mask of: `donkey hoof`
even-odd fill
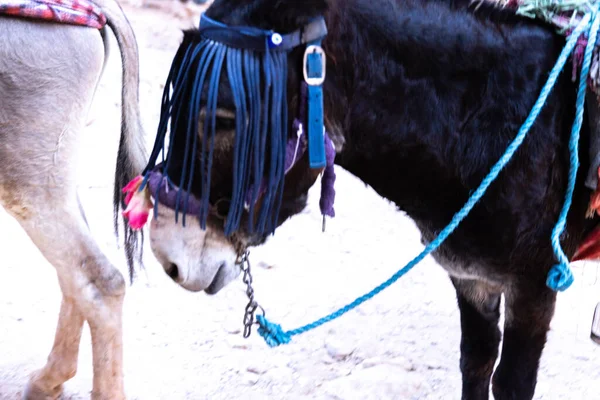
[[[38,386],[31,380],[30,380],[25,387],[22,394],[22,400],[57,400],[61,398],[62,392],[62,384],[50,390],[50,392],[44,390]]]

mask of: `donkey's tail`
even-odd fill
[[[113,219],[115,234],[119,237],[119,216],[124,206],[124,197],[121,189],[131,180],[142,172],[147,161],[147,153],[145,143],[145,137],[141,121],[139,102],[139,57],[137,44],[134,32],[122,9],[115,0],[93,0],[102,10],[107,20],[107,24],[111,29],[117,41],[121,56],[122,64],[121,130],[117,157],[113,193]],[[137,260],[141,265],[141,259],[143,243],[143,232],[131,230],[123,217],[124,235],[124,246],[131,280],[133,279],[134,255],[137,254]],[[107,49],[107,37],[103,34],[103,40]]]

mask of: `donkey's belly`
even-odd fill
[[[461,252],[455,251],[445,243],[442,243],[431,255],[438,264],[447,271],[449,275],[461,279],[477,280],[486,282],[495,285],[501,285],[506,282],[509,278],[505,265],[494,265],[487,260],[477,258],[469,254],[464,254]],[[417,221],[415,222],[421,233],[421,243],[426,247],[436,236],[436,234]]]

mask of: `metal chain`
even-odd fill
[[[239,255],[236,261],[240,266],[243,273],[243,281],[246,286],[246,294],[248,297],[249,301],[246,306],[243,320],[244,328],[243,337],[247,339],[250,335],[252,330],[252,326],[255,322],[254,319],[254,315],[259,304],[254,299],[254,290],[252,286],[252,281],[251,266],[249,260],[249,251],[245,251],[243,254]]]

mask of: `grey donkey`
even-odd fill
[[[102,252],[89,231],[76,194],[74,164],[90,106],[105,65],[108,50],[107,31],[77,26],[46,23],[0,16],[0,168],[0,203],[16,219],[45,257],[55,267],[62,294],[62,301],[53,345],[45,366],[32,374],[23,394],[24,399],[56,399],[61,396],[63,383],[75,375],[83,323],[87,321],[91,333],[93,353],[93,381],[92,400],[117,400],[125,398],[122,368],[122,308],[126,285],[124,277]],[[114,0],[93,0],[107,16],[107,24],[117,39],[122,59],[122,128],[115,184],[116,190],[142,170],[147,159],[139,110],[139,70],[138,51],[134,33],[121,8]]]

